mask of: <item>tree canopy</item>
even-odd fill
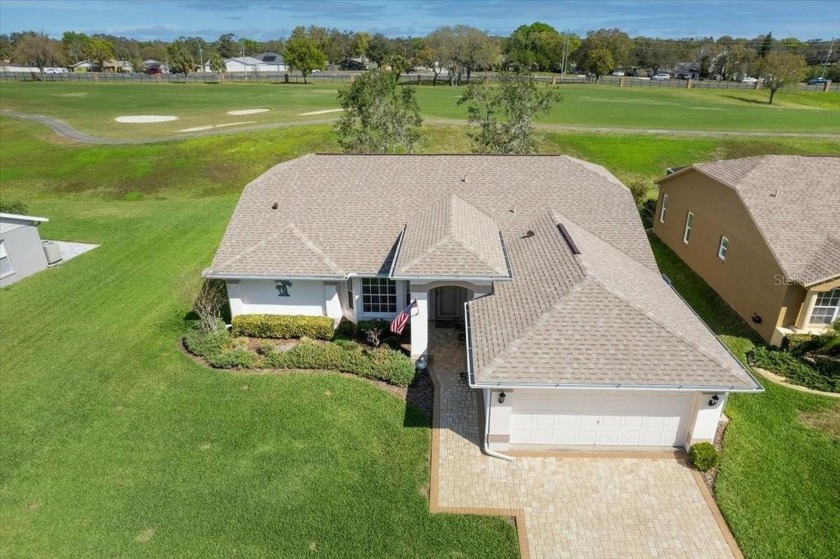
[[[807,70],[807,66],[804,58],[799,55],[783,52],[769,52],[759,64],[759,74],[764,80],[764,87],[770,90],[770,95],[768,104],[772,104],[774,96],[778,90],[791,86],[800,82],[804,77]]]
[[[314,39],[306,35],[301,34],[291,37],[286,44],[284,51],[284,57],[287,65],[301,72],[304,79],[304,83],[307,83],[307,77],[311,74],[313,70],[322,68],[326,65],[327,59],[325,54],[318,46]]]
[[[469,85],[457,104],[467,104],[469,122],[477,127],[469,133],[475,153],[523,154],[534,153],[535,141],[533,134],[533,121],[536,116],[548,112],[561,98],[559,92],[549,86],[538,87],[530,74],[501,71],[498,75],[498,85],[492,84],[486,81]]]
[[[422,120],[413,87],[402,87],[397,84],[396,76],[393,72],[378,68],[363,73],[350,85],[339,89],[338,100],[344,111],[335,128],[341,146],[347,153],[395,153],[399,150],[412,152],[419,140]]]

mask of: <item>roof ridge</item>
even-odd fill
[[[338,274],[344,274],[345,272],[338,267],[336,263],[313,242],[292,222],[290,222],[287,227],[291,230],[292,234],[296,236],[310,251],[318,257],[334,272]]]

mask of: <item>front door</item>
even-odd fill
[[[436,318],[442,320],[459,320],[464,318],[464,305],[468,298],[468,290],[462,287],[450,286],[441,287],[436,290]]]

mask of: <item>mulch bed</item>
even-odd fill
[[[722,441],[725,431],[729,424],[729,421],[719,423],[716,432],[713,444],[717,451],[722,453]],[[715,480],[719,472],[719,467],[716,467],[706,472],[701,472],[704,480],[709,489],[713,491]]]

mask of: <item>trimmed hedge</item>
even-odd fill
[[[237,315],[232,320],[232,335],[237,336],[243,336],[259,338],[287,339],[308,337],[313,339],[328,340],[333,339],[333,318],[318,316],[287,315],[255,314]]]
[[[334,342],[317,342],[304,337],[298,345],[288,351],[279,351],[268,342],[261,344],[256,352],[250,349],[246,341],[234,338],[224,329],[213,333],[204,333],[197,329],[188,333],[182,338],[188,351],[203,358],[214,368],[228,369],[249,368],[303,369],[336,370],[368,378],[374,378],[399,386],[408,386],[414,379],[415,367],[409,357],[402,352],[387,347],[367,348],[353,341],[341,340]]]
[[[691,446],[689,452],[689,456],[692,463],[698,470],[705,472],[717,466],[719,461],[719,453],[711,443],[707,442],[702,442]]]
[[[819,368],[813,367],[802,360],[787,352],[761,347],[757,347],[748,355],[754,365],[785,377],[790,381],[796,384],[817,390],[831,392],[840,392],[840,373],[836,361],[820,358],[817,362]]]
[[[265,358],[266,367],[283,369],[330,369],[355,374],[362,377],[379,379],[398,386],[408,386],[414,379],[415,367],[410,358],[401,352],[385,347],[373,349],[364,348],[358,344],[344,340],[340,342],[319,344],[309,340],[302,340],[297,346],[287,351],[269,353]]]

